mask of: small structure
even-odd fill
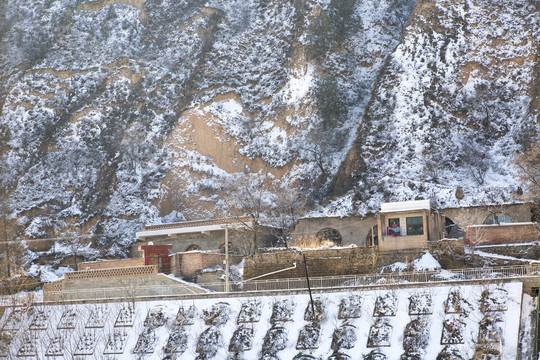
[[[248,249],[258,247],[266,247],[271,241],[270,232],[256,224],[251,216],[237,217],[196,221],[190,221],[175,223],[152,225],[144,225],[143,230],[136,233],[137,241],[132,246],[131,253],[132,257],[137,257],[143,246],[169,245],[173,247],[168,249],[173,253],[201,250],[220,250],[224,252],[225,246],[225,232],[227,228],[229,248],[229,253],[244,254],[249,253]],[[256,239],[254,234],[258,235]]]
[[[380,251],[384,251],[419,248],[426,247],[428,241],[439,240],[444,237],[444,227],[445,223],[443,215],[433,208],[429,200],[418,200],[412,201],[385,203],[381,204],[381,209],[378,215],[377,223],[378,227],[378,243]]]
[[[144,226],[142,231],[135,233],[138,241],[133,244],[131,250],[131,258],[143,256],[145,265],[156,265],[160,273],[172,274],[178,277],[183,277],[194,281],[203,269],[212,268],[225,263],[225,255],[226,239],[228,243],[228,259],[229,265],[236,265],[242,260],[243,256],[252,254],[256,248],[269,246],[273,240],[272,230],[258,225],[251,216],[238,217],[174,223]]]

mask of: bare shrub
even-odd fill
[[[292,246],[299,248],[306,249],[323,248],[327,248],[335,246],[333,242],[329,240],[323,240],[315,236],[311,235],[302,236],[297,238],[292,241]]]

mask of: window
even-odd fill
[[[234,247],[232,243],[230,241],[228,245],[228,250],[229,254],[234,254],[238,253],[238,249]],[[219,250],[221,254],[225,254],[225,243],[223,243],[219,246]]]
[[[387,235],[397,236],[401,235],[400,224],[400,219],[398,218],[391,218],[389,219],[388,220],[388,226]]]
[[[187,252],[190,251],[194,251],[199,250],[201,249],[199,245],[194,244],[189,246],[188,246],[185,251]]]
[[[422,235],[424,234],[423,223],[423,219],[422,215],[417,217],[408,217],[406,218],[407,230],[407,235]]]
[[[513,223],[512,218],[508,215],[504,213],[496,213],[498,214],[493,214],[488,217],[484,222],[484,224],[494,224],[509,223]]]

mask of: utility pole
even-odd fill
[[[534,358],[537,359],[539,358],[538,350],[540,347],[540,298],[540,294],[537,294],[538,300],[536,303],[536,340],[534,343]],[[540,276],[538,279],[538,291],[540,291]]]
[[[310,297],[311,306],[312,312],[312,316],[315,317],[315,311],[314,306],[310,284],[308,274],[308,268],[306,260],[305,254],[303,254],[303,258],[305,266],[305,271],[308,289]]]
[[[229,251],[228,246],[229,248],[228,235],[228,225],[225,225],[225,292],[230,292],[229,271]]]

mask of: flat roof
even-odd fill
[[[137,239],[142,240],[155,236],[171,236],[177,234],[182,234],[204,232],[224,230],[226,226],[233,228],[249,228],[253,226],[253,218],[249,216],[242,217],[226,218],[217,219],[190,221],[153,225],[144,225],[142,231],[136,233]]]
[[[412,201],[382,203],[380,213],[401,212],[419,210],[431,210],[431,200],[414,200]]]

